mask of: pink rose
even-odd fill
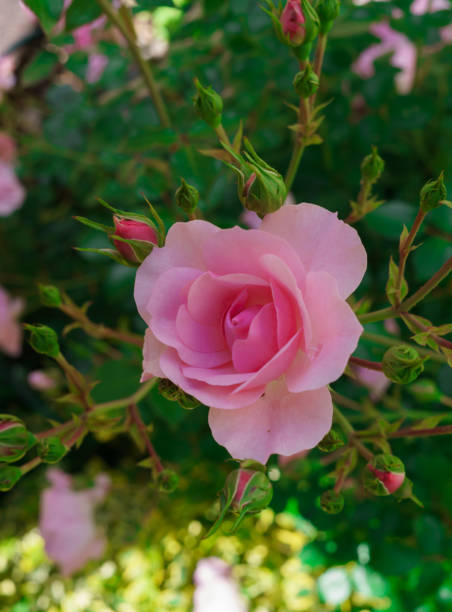
[[[17,152],[15,143],[13,139],[5,132],[0,132],[0,161],[4,162],[8,164],[14,161]]]
[[[355,72],[363,78],[369,78],[375,74],[374,63],[376,59],[389,53],[392,54],[390,61],[391,65],[401,70],[395,77],[396,87],[400,93],[405,94],[409,92],[413,87],[416,71],[417,55],[416,46],[403,34],[391,28],[387,21],[376,23],[371,25],[369,29],[372,34],[381,39],[381,43],[372,45],[362,52],[352,67]]]
[[[362,328],[345,299],[359,285],[366,267],[366,254],[356,230],[338,220],[336,215],[316,205],[304,203],[286,206],[265,217],[259,229],[247,230],[236,227],[224,230],[200,220],[174,224],[169,230],[164,248],[155,248],[138,269],[135,288],[135,298],[139,312],[148,325],[145,338],[142,381],[154,376],[165,377],[210,407],[209,422],[214,438],[238,459],[251,458],[264,463],[272,453],[288,455],[314,447],[331,428],[332,404],[327,385],[341,376],[351,354],[355,350]]]
[[[33,388],[40,391],[47,391],[54,388],[56,386],[56,382],[55,378],[51,376],[42,370],[34,370],[28,374],[27,379],[29,385]]]
[[[21,354],[22,336],[22,328],[17,320],[23,309],[23,301],[19,298],[11,298],[5,290],[0,285],[0,350],[12,357],[17,357]]]
[[[90,560],[99,558],[103,553],[105,546],[104,538],[96,526],[94,520],[94,509],[105,497],[108,491],[110,481],[106,475],[98,475],[94,488],[76,491],[72,489],[72,477],[55,468],[47,471],[47,477],[51,484],[50,488],[45,489],[41,497],[40,524],[41,534],[45,541],[45,549],[48,556],[58,564],[63,575],[68,576],[80,569]]]
[[[288,0],[280,18],[281,25],[284,35],[290,39],[295,44],[302,44],[305,34],[305,30],[304,26],[305,20],[300,0]]]
[[[194,578],[195,588],[193,602],[193,612],[247,612],[248,606],[240,593],[237,583],[232,575],[232,567],[218,557],[207,557],[199,561],[194,572]]]
[[[10,164],[0,161],[0,217],[9,215],[13,212],[21,207],[25,198],[25,189],[18,180],[13,167]]]

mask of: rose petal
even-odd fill
[[[294,393],[320,388],[339,378],[344,371],[350,355],[354,352],[363,329],[351,308],[339,295],[335,280],[327,272],[315,272],[307,275],[306,282],[306,305],[311,318],[312,330],[312,344],[318,348],[314,354],[299,353],[287,371],[286,378],[288,389]]]
[[[140,383],[155,377],[164,377],[164,374],[160,367],[160,357],[162,353],[166,348],[161,342],[159,342],[150,329],[147,328],[144,339],[143,354],[143,363],[142,361],[143,372]]]
[[[213,436],[218,443],[224,446],[233,457],[239,459],[252,459],[265,463],[272,453],[287,455],[312,448],[321,440],[331,427],[333,409],[330,393],[326,387],[312,391],[295,394],[289,393],[283,382],[279,380],[266,388],[265,394],[252,405],[236,410],[229,411],[211,408],[209,412],[209,424]]]
[[[345,298],[353,292],[360,283],[364,274],[367,263],[367,256],[358,234],[355,229],[337,218],[337,213],[333,213],[317,205],[306,203],[295,205],[287,205],[282,207],[277,211],[264,217],[260,230],[283,237],[295,249],[303,264],[306,271],[327,271],[337,280],[340,297]]]
[[[218,325],[204,325],[194,320],[190,315],[185,305],[179,307],[176,318],[176,327],[179,337],[184,344],[195,351],[206,353],[210,353],[220,351],[226,349],[226,344],[222,326]]]
[[[203,253],[203,246],[210,236],[221,231],[217,227],[207,222],[199,220],[195,220],[185,223],[176,223],[171,226],[166,237],[165,247],[155,248],[137,270],[135,286],[135,299],[139,313],[145,321],[149,323],[149,314],[147,307],[150,293],[156,281],[162,273],[176,267],[195,268],[202,271],[206,270]]]
[[[261,308],[252,320],[247,338],[242,340],[239,339],[234,342],[232,349],[232,361],[237,372],[254,372],[261,368],[278,350],[276,334],[276,316],[275,309],[273,304],[267,304]]]
[[[286,291],[281,288],[277,282],[271,282],[271,288],[273,296],[273,302],[275,307],[277,322],[277,329],[278,347],[282,348],[296,332],[296,322],[297,318],[295,312],[292,302]]]
[[[237,386],[225,386],[212,384],[185,377],[183,370],[183,366],[177,353],[174,349],[169,348],[161,355],[160,364],[165,376],[185,391],[194,396],[200,401],[206,405],[226,409],[234,409],[249,405],[256,401],[263,392],[265,387],[258,387],[235,394],[231,394]],[[212,370],[214,378],[216,370]]]

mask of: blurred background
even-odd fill
[[[97,403],[124,397],[136,391],[141,373],[140,349],[93,340],[77,329],[61,335],[69,320],[60,312],[41,307],[36,285],[51,283],[66,291],[77,304],[92,302],[89,312],[92,320],[143,334],[144,328],[132,298],[135,272],[99,255],[75,251],[73,247],[101,248],[110,246],[104,235],[73,220],[78,214],[109,224],[112,220],[96,199],[100,197],[121,209],[145,213],[145,194],[168,225],[184,216],[175,206],[174,193],[181,176],[199,189],[204,217],[225,228],[240,223],[241,207],[232,173],[218,161],[198,152],[217,147],[214,133],[196,116],[192,103],[194,76],[214,87],[224,97],[224,127],[232,137],[243,120],[245,132],[261,157],[284,174],[289,161],[296,94],[291,85],[298,63],[274,35],[270,20],[255,0],[138,0],[130,3],[142,56],[151,63],[173,122],[173,128],[162,128],[139,74],[121,37],[99,15],[92,2],[80,2],[81,11],[92,11],[92,24],[83,30],[69,29],[59,17],[62,1],[51,2],[46,35],[20,0],[2,0],[0,7],[0,130],[13,139],[17,150],[12,154],[0,143],[0,157],[15,176],[15,204],[0,197],[0,287],[20,321],[50,324],[60,335],[63,353],[92,381],[99,381],[92,394]],[[423,508],[409,501],[364,497],[351,482],[343,513],[333,516],[323,513],[316,497],[331,484],[327,458],[317,450],[287,464],[271,459],[275,495],[269,510],[245,520],[236,534],[203,539],[215,514],[215,498],[230,468],[226,452],[211,439],[205,406],[190,412],[152,392],[140,406],[145,422],[153,425],[153,442],[164,463],[179,473],[179,489],[165,496],[149,486],[149,472],[135,465],[142,457],[130,438],[106,429],[101,436],[88,436],[80,449],[67,455],[62,467],[73,476],[76,491],[92,486],[98,473],[109,474],[111,487],[96,512],[107,542],[100,557],[67,577],[47,558],[37,525],[41,492],[48,484],[45,468],[38,468],[0,498],[0,611],[5,612],[124,612],[218,610],[201,606],[203,588],[213,583],[229,604],[228,611],[356,611],[431,612],[452,610],[452,515],[451,445],[448,437],[394,442],[394,453],[403,459]],[[376,192],[386,203],[356,225],[369,255],[369,268],[357,296],[371,296],[375,308],[384,306],[388,256],[396,254],[400,231],[415,219],[421,185],[444,170],[446,183],[452,193],[452,7],[448,0],[344,1],[328,41],[319,99],[328,103],[321,131],[324,143],[306,150],[292,191],[296,201],[314,202],[346,217],[359,189],[361,159],[376,145],[387,166]],[[51,363],[23,343],[19,329],[12,344],[0,339],[0,411],[22,417],[33,432],[68,417],[67,409],[53,400],[63,385]],[[444,206],[432,212],[422,230],[422,246],[411,256],[406,274],[411,287],[425,282],[452,254],[452,211]],[[418,313],[439,324],[450,316],[452,289],[450,282],[418,308]],[[390,388],[373,403],[388,414],[394,402],[427,411],[436,406],[408,392]],[[425,368],[443,394],[452,395],[450,368],[431,361]],[[369,392],[343,379],[334,388],[357,401],[364,401]],[[385,347],[363,341],[360,356],[379,360]],[[387,335],[383,324],[371,324],[365,329]],[[46,386],[35,372],[45,373],[53,381]],[[67,19],[77,26],[75,11]]]

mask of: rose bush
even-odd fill
[[[341,376],[363,329],[345,299],[358,287],[366,268],[366,254],[356,230],[337,219],[337,215],[313,204],[285,205],[265,218],[258,230],[222,229],[202,220],[174,224],[168,232],[165,246],[154,250],[138,269],[135,288],[135,298],[139,312],[148,325],[145,338],[142,381],[154,376],[165,377],[210,407],[209,422],[214,438],[238,459],[251,458],[265,463],[272,453],[288,455],[314,447],[331,428],[332,404],[327,385]]]

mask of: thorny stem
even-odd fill
[[[396,431],[389,434],[388,437],[392,438],[415,437],[422,437],[452,434],[452,425],[446,425],[433,428],[418,429],[414,428],[407,428]]]
[[[429,328],[421,323],[417,318],[412,315],[408,313],[401,313],[402,318],[406,318],[413,325],[417,327],[424,332],[428,332]],[[452,351],[452,342],[446,340],[435,334],[431,334],[431,338],[439,345]]]
[[[405,270],[406,263],[413,243],[422,223],[426,216],[426,213],[419,209],[416,218],[407,237],[401,245],[400,243],[399,252],[399,266],[396,287],[396,293],[397,305],[400,306],[400,293]]]
[[[334,418],[340,425],[346,434],[349,440],[349,443],[356,448],[361,455],[367,460],[371,460],[373,457],[373,453],[366,448],[363,443],[358,440],[355,436],[355,431],[353,427],[349,421],[337,406],[334,406]]]
[[[355,357],[350,357],[349,359],[349,363],[363,367],[369,369],[377,371],[382,371],[382,365],[380,362],[376,362],[363,359]]]
[[[389,347],[398,345],[403,344],[411,346],[415,348],[421,356],[427,356],[433,361],[441,363],[447,362],[445,356],[420,346],[415,346],[404,341],[398,338],[393,338],[369,332],[363,332],[362,337],[363,338],[380,345]]]
[[[96,0],[111,22],[122,34],[126,40],[137,65],[142,75],[158,114],[162,124],[166,127],[171,127],[171,122],[164,102],[152,72],[149,62],[144,60],[136,43],[135,35],[131,28],[112,7],[109,0]]]
[[[112,409],[124,407],[132,404],[136,404],[144,398],[155,385],[159,379],[157,378],[153,378],[141,385],[137,391],[128,397],[97,404],[93,407],[92,413],[94,415],[102,413]]]
[[[326,33],[322,34],[319,34],[316,47],[313,67],[314,71],[319,78],[320,79],[323,62],[324,56],[325,51],[327,43],[327,34]],[[315,92],[311,97],[310,102],[311,108],[314,108],[316,96]]]
[[[445,279],[452,270],[452,257],[450,257],[431,278],[410,297],[405,300],[400,306],[400,311],[407,311],[409,310],[423,299],[429,293],[444,279]]]
[[[135,423],[145,444],[150,457],[154,461],[157,472],[162,472],[164,469],[159,457],[154,448],[151,442],[145,425],[142,420],[138,409],[136,405],[132,403],[129,407],[129,411],[132,419]]]

